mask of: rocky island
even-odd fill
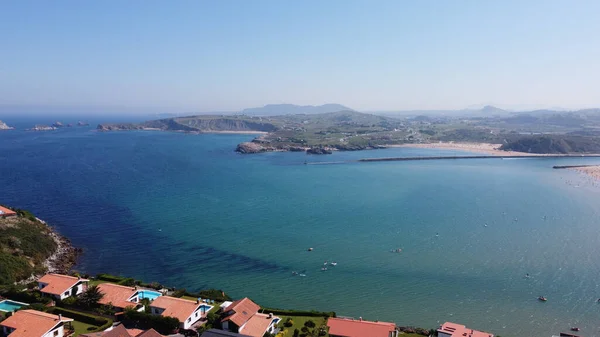
[[[10,130],[14,129],[14,128],[7,125],[7,124],[0,120],[0,130]]]

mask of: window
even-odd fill
[[[187,321],[188,323],[191,322],[191,318],[188,318]]]
[[[66,296],[70,295],[69,294],[69,292],[67,291],[63,294]]]
[[[55,330],[53,334],[54,336],[58,336],[59,332],[58,330]]]
[[[198,317],[198,312],[196,312],[195,315],[195,317]]]

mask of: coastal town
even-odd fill
[[[494,337],[492,333],[475,330],[454,322],[446,322],[437,329],[426,330],[400,326],[391,322],[370,321],[362,318],[338,317],[335,313],[299,312],[264,308],[247,298],[231,300],[223,292],[213,291],[212,296],[197,297],[193,294],[170,289],[157,284],[144,285],[139,281],[107,275],[99,275],[94,278],[85,278],[79,275],[66,275],[49,273],[39,278],[35,285],[29,284],[23,289],[17,288],[6,293],[0,299],[0,315],[4,318],[0,322],[2,336],[11,337],[128,337],[195,336],[214,337],[218,336],[243,337],[283,336],[306,337],[310,336],[359,337],[437,336],[442,337]]]

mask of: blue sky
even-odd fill
[[[459,109],[475,104],[491,103],[509,106],[549,106],[572,107],[600,106],[600,1],[509,1],[426,1],[352,1],[348,0],[306,1],[146,1],[36,1],[0,1],[0,105],[133,107],[180,111],[231,111],[273,103],[317,104],[338,103],[362,110]]]

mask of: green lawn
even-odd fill
[[[110,282],[102,280],[90,280],[89,282],[89,286],[98,285],[104,283],[110,283]]]
[[[280,328],[285,328],[283,336],[288,337],[292,337],[295,329],[301,330],[304,325],[307,321],[312,320],[316,325],[314,329],[318,329],[322,325],[326,325],[326,319],[323,317],[299,316],[281,316],[281,321],[279,325]],[[285,322],[289,318],[291,318],[294,324],[290,327],[284,327]],[[324,336],[327,337],[328,335]]]
[[[92,325],[84,323],[78,321],[74,321],[73,320],[72,325],[75,331],[74,336],[76,337],[84,333],[90,332],[91,331],[87,329],[90,328],[97,328],[97,326]]]

